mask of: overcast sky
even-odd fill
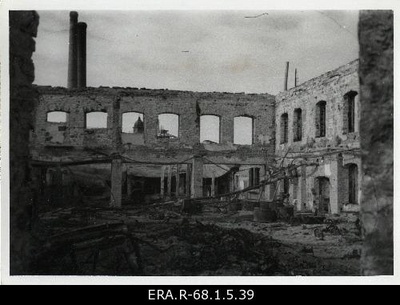
[[[285,65],[286,60],[290,62],[289,88],[294,85],[294,67],[298,70],[299,83],[336,68],[358,58],[357,24],[359,11],[266,11],[79,11],[79,21],[88,23],[87,34],[87,86],[105,86],[142,87],[157,89],[162,88],[198,91],[218,91],[277,94],[283,89]],[[36,85],[67,86],[69,11],[39,11],[40,22],[36,48],[33,58],[35,65]]]

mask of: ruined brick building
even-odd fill
[[[29,275],[36,248],[32,236],[32,202],[46,203],[43,199],[50,193],[52,199],[63,198],[66,204],[70,204],[68,195],[76,199],[81,191],[78,187],[90,182],[90,189],[104,189],[108,182],[113,189],[113,203],[118,204],[118,195],[128,195],[127,181],[139,179],[146,185],[154,175],[154,185],[159,184],[159,190],[149,192],[161,196],[173,195],[173,182],[179,176],[179,183],[185,186],[178,194],[197,196],[206,190],[212,178],[200,179],[208,174],[212,159],[223,164],[211,168],[215,171],[213,193],[224,191],[224,188],[244,187],[244,182],[257,184],[266,177],[275,163],[297,164],[296,174],[266,187],[262,195],[267,198],[281,190],[289,194],[289,200],[300,209],[308,209],[312,206],[326,207],[324,198],[329,198],[328,211],[356,210],[360,201],[359,180],[353,178],[363,173],[361,215],[363,227],[362,275],[393,275],[393,11],[360,11],[358,35],[360,48],[360,62],[356,61],[281,93],[276,96],[258,95],[180,92],[163,90],[145,90],[118,88],[85,88],[85,79],[80,76],[81,84],[78,89],[78,65],[85,71],[85,61],[71,65],[69,88],[32,87],[34,68],[32,59],[39,22],[39,15],[33,11],[9,11],[10,39],[10,142],[10,224],[4,226],[5,237],[10,231],[10,275]],[[214,109],[220,110],[220,143],[201,142],[198,133],[201,123],[201,115],[215,114]],[[236,115],[251,115],[252,129],[251,145],[233,144],[235,137],[232,131]],[[161,132],[154,117],[162,111],[172,111],[179,114],[180,128],[177,137],[169,131]],[[131,133],[124,135],[119,127],[123,119],[122,109],[141,110],[130,105],[142,105],[142,116],[135,115]],[[99,110],[106,119],[106,128],[89,128],[86,112]],[[359,141],[362,147],[362,172],[358,152]],[[82,37],[87,26],[83,25],[80,34],[73,37]],[[178,163],[181,174],[173,179]],[[184,134],[196,134],[195,138],[183,138]],[[254,104],[265,112],[252,111]],[[150,175],[150,165],[159,171]],[[52,115],[56,111],[64,111],[65,115]],[[319,180],[329,180],[329,197],[326,183]],[[222,111],[217,102],[229,108]],[[86,50],[81,42],[79,54]],[[78,54],[78,49],[71,49],[72,53]],[[148,101],[149,105],[143,105],[140,101]],[[157,102],[157,107],[147,107]],[[238,112],[234,104],[240,104]],[[259,121],[268,118],[267,123]]]
[[[86,24],[77,21],[77,13],[71,12],[68,88],[38,86],[39,97],[35,109],[34,129],[31,134],[31,151],[33,162],[41,171],[40,187],[42,196],[49,201],[69,200],[86,193],[101,195],[108,188],[111,205],[119,206],[123,203],[150,202],[175,198],[215,196],[258,185],[270,175],[271,165],[296,165],[295,173],[288,173],[284,178],[241,195],[243,199],[271,200],[282,193],[298,211],[317,210],[323,213],[338,213],[342,211],[358,211],[361,185],[361,163],[359,153],[359,101],[358,64],[357,60],[278,94],[213,93],[112,87],[86,88]],[[217,140],[199,139],[205,117],[218,129]],[[165,118],[175,123],[175,130],[166,130],[162,124]],[[246,134],[244,142],[237,134]]]
[[[359,131],[360,113],[359,94],[358,59],[348,64],[310,80],[296,87],[276,95],[275,119],[276,123],[276,148],[275,153],[280,156],[286,156],[285,162],[299,164],[299,176],[292,179],[284,179],[281,185],[282,191],[290,194],[290,198],[294,200],[298,210],[309,209],[313,206],[326,213],[338,213],[342,211],[359,211],[359,207],[361,188],[361,164]]]

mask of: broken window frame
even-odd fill
[[[280,119],[280,144],[284,144],[288,142],[288,136],[289,128],[288,130],[289,120],[288,113],[284,112],[286,113],[281,114]]]
[[[218,118],[218,141],[215,143],[221,143],[221,117],[219,115],[211,114],[202,114],[200,117],[200,142],[202,143],[204,141],[210,141],[214,142],[214,141],[207,139],[203,139],[202,141],[201,137],[202,123],[202,118],[207,117],[214,117]]]
[[[46,122],[52,124],[64,124],[68,123],[69,119],[69,112],[61,110],[51,110],[53,111],[48,111],[46,114]],[[53,114],[51,113],[61,113],[65,114],[65,121],[49,121],[49,114]]]
[[[302,109],[300,108],[296,108],[293,113],[293,142],[297,142],[302,140]]]
[[[159,113],[157,116],[157,138],[164,139],[176,139],[180,138],[180,115],[176,113],[168,112],[162,112],[164,113]],[[160,128],[162,127],[160,123],[160,116],[162,116],[163,115],[174,115],[177,119],[177,135],[170,134],[170,136],[166,135],[162,135],[161,130]],[[164,130],[169,131],[169,130],[164,129]]]
[[[247,115],[240,115],[234,117],[233,132],[233,144],[238,145],[253,145],[254,143],[255,125],[255,121],[254,117]],[[235,125],[236,126],[235,122],[237,122],[236,118],[240,118],[251,119],[251,143],[237,143],[235,139],[236,134],[237,135],[236,129]]]
[[[100,110],[98,111],[93,111],[85,112],[85,129],[88,130],[98,130],[107,129],[108,127],[108,123],[109,115],[107,111]],[[92,114],[96,114],[94,113],[99,113],[105,114],[105,118],[106,126],[104,127],[88,127],[88,115]]]
[[[348,91],[343,97],[344,101],[343,110],[343,134],[347,134],[355,132],[355,126],[356,122],[355,120],[356,110],[355,108],[356,104],[355,97],[359,94],[355,91]]]
[[[121,114],[121,132],[125,134],[144,134],[145,126],[145,118],[144,113],[136,111],[126,111]],[[126,115],[127,114],[135,114],[139,116],[140,118],[140,114],[142,116],[143,128],[143,132],[134,132],[134,124],[135,124],[137,120],[134,122],[133,123],[132,128],[132,132],[125,132],[123,128],[124,126],[124,115]]]
[[[326,117],[327,119],[326,112],[326,105],[327,105],[326,101],[322,100],[316,104],[316,138],[322,138],[326,136]]]

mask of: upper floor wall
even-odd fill
[[[266,94],[222,93],[207,93],[178,91],[125,88],[89,88],[72,90],[58,87],[38,87],[39,99],[36,106],[35,123],[32,139],[32,144],[36,146],[47,146],[98,147],[139,146],[151,148],[169,147],[182,148],[190,148],[200,144],[200,121],[201,116],[211,115],[219,118],[219,143],[204,143],[214,149],[225,149],[234,148],[234,139],[238,126],[234,126],[235,118],[240,117],[252,118],[251,146],[273,151],[274,147],[275,109],[275,101],[274,96]],[[178,123],[176,136],[166,136],[160,133],[160,116],[164,114],[172,114]],[[140,136],[134,132],[130,133],[123,129],[123,119],[127,113],[134,113],[141,119]],[[49,120],[49,113],[64,112],[63,119],[58,121]],[[88,125],[88,114],[98,113],[98,120]]]
[[[339,147],[352,148],[359,147],[359,133],[360,111],[359,92],[358,59],[304,83],[287,91],[279,93],[276,97],[276,153],[282,153],[288,150],[295,151],[332,147]]]

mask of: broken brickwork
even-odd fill
[[[129,112],[136,112],[144,115],[144,145],[149,147],[162,146],[171,146],[183,148],[189,146],[194,146],[200,142],[200,115],[217,115],[220,119],[221,144],[233,144],[233,122],[235,117],[244,116],[253,118],[253,145],[265,147],[273,146],[274,140],[274,96],[266,94],[258,94],[207,93],[161,90],[157,90],[126,88],[87,88],[80,90],[70,90],[62,88],[38,87],[41,93],[40,102],[36,110],[36,117],[34,139],[36,145],[49,145],[60,144],[78,147],[90,146],[99,147],[104,146],[109,148],[112,144],[113,129],[121,132],[122,114]],[[179,135],[177,139],[164,140],[159,138],[158,121],[158,115],[166,113],[179,115]],[[107,112],[107,128],[91,129],[85,129],[85,114],[92,112]],[[68,113],[68,119],[66,123],[59,123],[57,128],[52,128],[58,123],[49,123],[46,119],[47,113],[52,111],[63,111]],[[114,107],[116,102],[120,103],[118,110]],[[113,120],[116,111],[118,111],[118,116]]]

